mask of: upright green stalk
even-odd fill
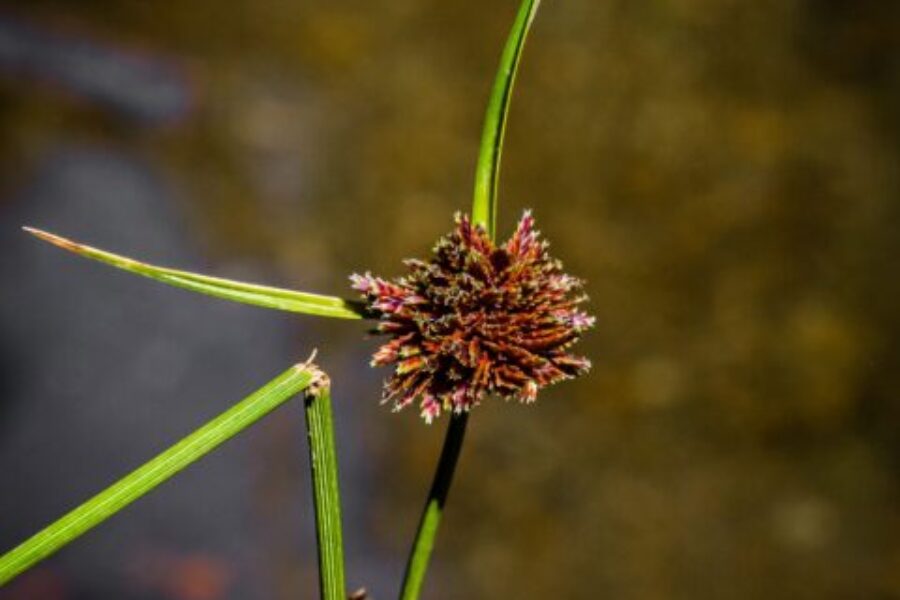
[[[497,208],[497,195],[501,157],[506,124],[514,82],[526,38],[539,6],[541,0],[523,0],[518,12],[504,48],[487,107],[476,169],[472,216],[473,223],[483,224],[492,238],[495,236]]]
[[[526,38],[541,0],[523,0],[505,45],[487,107],[476,171],[472,215],[473,223],[482,225],[492,239],[496,236],[497,192],[501,154],[509,105],[516,73]],[[415,600],[419,598],[440,522],[462,446],[469,414],[463,413],[451,417],[438,464],[407,564],[400,595],[400,600]]]
[[[320,372],[313,383],[305,390],[304,399],[312,474],[316,523],[318,560],[320,579],[320,596],[322,600],[346,600],[340,502],[338,480],[338,473],[330,396],[330,382],[327,376]]]
[[[258,390],[154,458],[36,534],[0,558],[0,586],[54,553],[129,505],[264,416],[314,382],[318,369],[307,365],[295,365]]]

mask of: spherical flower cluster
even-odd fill
[[[466,216],[457,215],[455,230],[437,242],[431,261],[407,260],[408,274],[391,282],[368,274],[351,276],[353,287],[362,294],[371,313],[380,320],[375,332],[391,337],[373,356],[372,366],[395,365],[394,372],[384,386],[383,399],[399,410],[418,400],[422,417],[429,423],[444,411],[467,412],[489,394],[528,403],[535,401],[539,388],[585,373],[591,362],[566,351],[595,320],[577,307],[585,300],[581,281],[562,272],[562,264],[548,256],[548,243],[540,239],[530,212],[525,212],[513,236],[504,245],[496,245],[481,226],[473,225]]]

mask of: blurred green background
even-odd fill
[[[900,3],[878,0],[567,0],[546,0],[530,37],[513,101],[501,180],[500,236],[527,207],[571,273],[585,278],[598,325],[578,347],[595,363],[589,376],[550,390],[531,408],[490,401],[475,411],[425,597],[437,599],[900,598],[900,287],[896,264],[900,243]],[[253,277],[322,293],[349,294],[346,276],[354,270],[399,275],[402,257],[424,256],[458,210],[468,210],[484,103],[516,2],[257,0],[172,2],[32,0],[2,5],[0,41],[17,40],[39,58],[0,47],[0,223],[10,231],[21,225],[23,194],[44,173],[37,166],[60,147],[94,148],[140,161],[171,189],[178,230],[202,260],[165,254],[168,264]],[[443,435],[444,422],[425,428],[412,413],[393,414],[377,405],[381,373],[367,369],[365,327],[289,316],[276,322],[292,349],[216,399],[228,405],[317,345],[326,368],[334,371],[349,505],[350,584],[370,586],[379,600],[392,597]],[[269,567],[247,572],[236,558],[187,576],[188,584],[168,587],[77,562],[78,544],[47,564],[53,583],[21,583],[2,598],[311,598],[315,584],[311,537],[271,534],[241,543]],[[263,499],[248,504],[273,531],[290,530],[297,515],[278,507],[309,501],[301,492],[300,440],[270,422],[247,451],[249,464],[264,473]],[[0,519],[0,537],[9,545],[69,505],[56,504],[22,521],[12,506]],[[152,258],[127,242],[142,226],[140,219],[119,229],[110,249]],[[214,302],[139,283],[139,294],[152,304],[156,293],[204,307]],[[44,278],[75,268],[74,261],[47,250]],[[113,351],[101,364],[82,366],[83,377],[101,379],[116,365]],[[239,364],[265,340],[221,349]],[[86,65],[64,60],[85,44],[98,54]],[[139,541],[124,535],[107,543],[122,554]],[[170,509],[156,518],[178,522],[195,517]],[[219,463],[222,477],[240,477],[240,465]],[[185,378],[207,357],[188,353]],[[128,67],[151,69],[146,79],[129,80]],[[58,230],[100,244],[85,228]],[[17,463],[23,454],[0,443],[0,454]],[[13,481],[3,483],[3,495],[27,494]],[[73,502],[117,475],[109,470]],[[172,411],[192,401],[173,389]],[[227,533],[232,524],[226,513],[213,526]],[[7,415],[2,432],[23,426]],[[258,309],[235,307],[223,320]],[[119,581],[109,589],[91,579]]]

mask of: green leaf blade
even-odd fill
[[[126,476],[0,557],[0,587],[106,520],[215,449],[223,443],[274,410],[289,399],[315,382],[319,370],[312,366],[303,364],[293,366],[256,391]]]
[[[24,230],[38,238],[77,255],[104,263],[114,267],[177,287],[232,301],[273,309],[341,319],[358,319],[366,317],[362,304],[340,298],[236,281],[153,265],[92,247],[39,229],[24,226]]]

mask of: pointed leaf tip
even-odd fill
[[[120,269],[174,286],[232,301],[280,310],[336,318],[357,319],[365,317],[364,309],[359,303],[345,300],[341,298],[241,282],[153,265],[78,243],[64,237],[31,227],[22,227],[25,231],[44,241],[81,256],[102,262]]]
[[[77,251],[79,245],[67,239],[39,229],[28,226],[23,226],[22,230],[42,240],[62,248],[72,251]]]

